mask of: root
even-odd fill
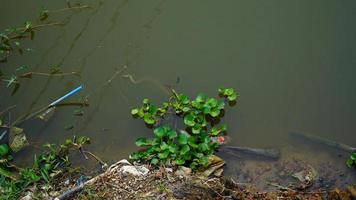
[[[154,79],[149,79],[145,78],[137,80],[133,78],[134,77],[130,74],[126,74],[121,76],[124,78],[130,79],[128,80],[133,84],[138,85],[136,84],[141,84],[145,82],[148,82],[154,85],[164,93],[168,95],[172,94],[171,93],[171,90],[166,86],[164,85],[160,82]]]

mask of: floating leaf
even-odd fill
[[[161,146],[160,144],[160,148],[161,150],[165,150],[169,149],[169,145],[165,142],[162,142]]]
[[[143,100],[143,104],[149,104],[149,99],[146,98]]]
[[[178,143],[182,145],[187,144],[188,140],[188,137],[184,134],[179,134],[178,139]]]
[[[161,138],[165,136],[166,134],[166,132],[164,128],[163,127],[159,127],[155,129],[154,130],[154,134],[159,138]]]
[[[183,145],[180,151],[180,154],[183,155],[187,154],[190,150],[190,147],[188,145],[184,145],[184,147]]]
[[[26,137],[24,132],[22,128],[15,127],[11,127],[10,129],[9,140],[10,148],[11,148],[13,152],[17,152],[21,150],[23,148],[29,145],[29,144]]]
[[[147,113],[144,114],[144,119],[145,123],[149,124],[150,125],[151,125],[155,124],[155,120],[151,114]]]
[[[48,16],[49,11],[45,9],[43,10],[41,10],[40,15],[40,21],[43,21],[47,19],[49,15]]]
[[[143,147],[141,146],[146,146],[147,144],[147,139],[145,138],[138,138],[135,142],[136,146]]]
[[[136,108],[131,110],[131,114],[134,116],[138,114],[139,110],[140,109]]]
[[[189,126],[194,126],[195,124],[194,119],[196,118],[191,114],[189,114],[185,116],[184,119],[184,123]]]
[[[3,144],[1,145],[0,146],[0,157],[6,156],[9,152],[9,146],[7,144]]]
[[[177,132],[175,130],[172,130],[168,131],[167,135],[169,139],[173,139],[177,137]]]
[[[216,117],[220,115],[220,109],[216,108],[213,108],[210,112],[209,114],[213,117]]]
[[[172,153],[176,153],[177,151],[177,146],[174,144],[169,146],[169,151]]]
[[[196,100],[198,103],[202,103],[205,102],[207,97],[206,94],[200,93],[199,93],[196,98]]]
[[[166,159],[168,157],[169,153],[169,151],[167,150],[163,152],[158,154],[158,157],[161,159]]]
[[[189,100],[188,96],[184,95],[179,95],[179,99],[180,103],[185,104],[189,104],[190,100]]]

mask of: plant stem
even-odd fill
[[[54,10],[48,10],[48,13],[56,13],[68,11],[77,10],[88,9],[92,9],[92,7],[90,6],[85,5],[81,6],[70,7]]]

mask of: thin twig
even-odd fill
[[[68,11],[77,10],[88,9],[92,9],[93,7],[85,5],[83,6],[70,7],[54,10],[48,10],[48,13],[55,13]]]
[[[51,73],[35,72],[29,72],[25,73],[21,75],[19,75],[19,77],[24,78],[29,78],[33,75],[46,76],[54,77],[52,76],[59,76],[59,77],[71,75],[75,75],[79,74],[76,72],[60,73]]]
[[[94,154],[92,152],[83,150],[82,152],[86,154],[88,154],[98,161],[102,166],[107,166],[107,162],[106,164],[104,161]]]
[[[0,112],[0,116],[6,113],[10,110],[16,107],[16,105],[11,105],[13,106],[10,106],[6,108],[2,111]]]

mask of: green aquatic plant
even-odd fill
[[[33,165],[31,167],[21,168],[16,166],[12,163],[13,159],[11,154],[11,150],[7,144],[0,145],[0,199],[17,199],[21,192],[28,187],[36,183],[49,183],[57,176],[66,172],[70,169],[71,163],[68,157],[69,153],[74,150],[78,150],[81,151],[83,146],[90,143],[89,138],[82,136],[78,137],[74,136],[74,137],[65,141],[64,144],[59,145],[49,144],[44,145],[44,149],[40,155],[34,157]]]
[[[356,165],[356,152],[352,153],[350,157],[347,161],[347,163],[346,161],[347,166],[351,168],[351,167],[355,167]]]
[[[197,95],[195,99],[191,100],[186,94],[179,94],[173,89],[172,94],[169,98],[168,102],[165,102],[160,106],[153,105],[148,99],[144,99],[142,106],[131,110],[131,113],[134,117],[142,119],[148,126],[153,127],[154,138],[138,138],[135,143],[138,146],[143,148],[143,150],[129,155],[132,160],[144,161],[156,165],[160,164],[167,165],[182,165],[187,166],[195,170],[206,165],[209,157],[216,151],[219,146],[219,141],[215,139],[220,137],[226,132],[227,128],[226,124],[219,125],[219,122],[223,116],[226,102],[232,103],[237,101],[238,94],[231,88],[220,88],[219,93],[222,99],[213,98],[201,93]],[[181,129],[177,128],[177,124],[166,120],[172,115],[183,120],[184,125]]]

